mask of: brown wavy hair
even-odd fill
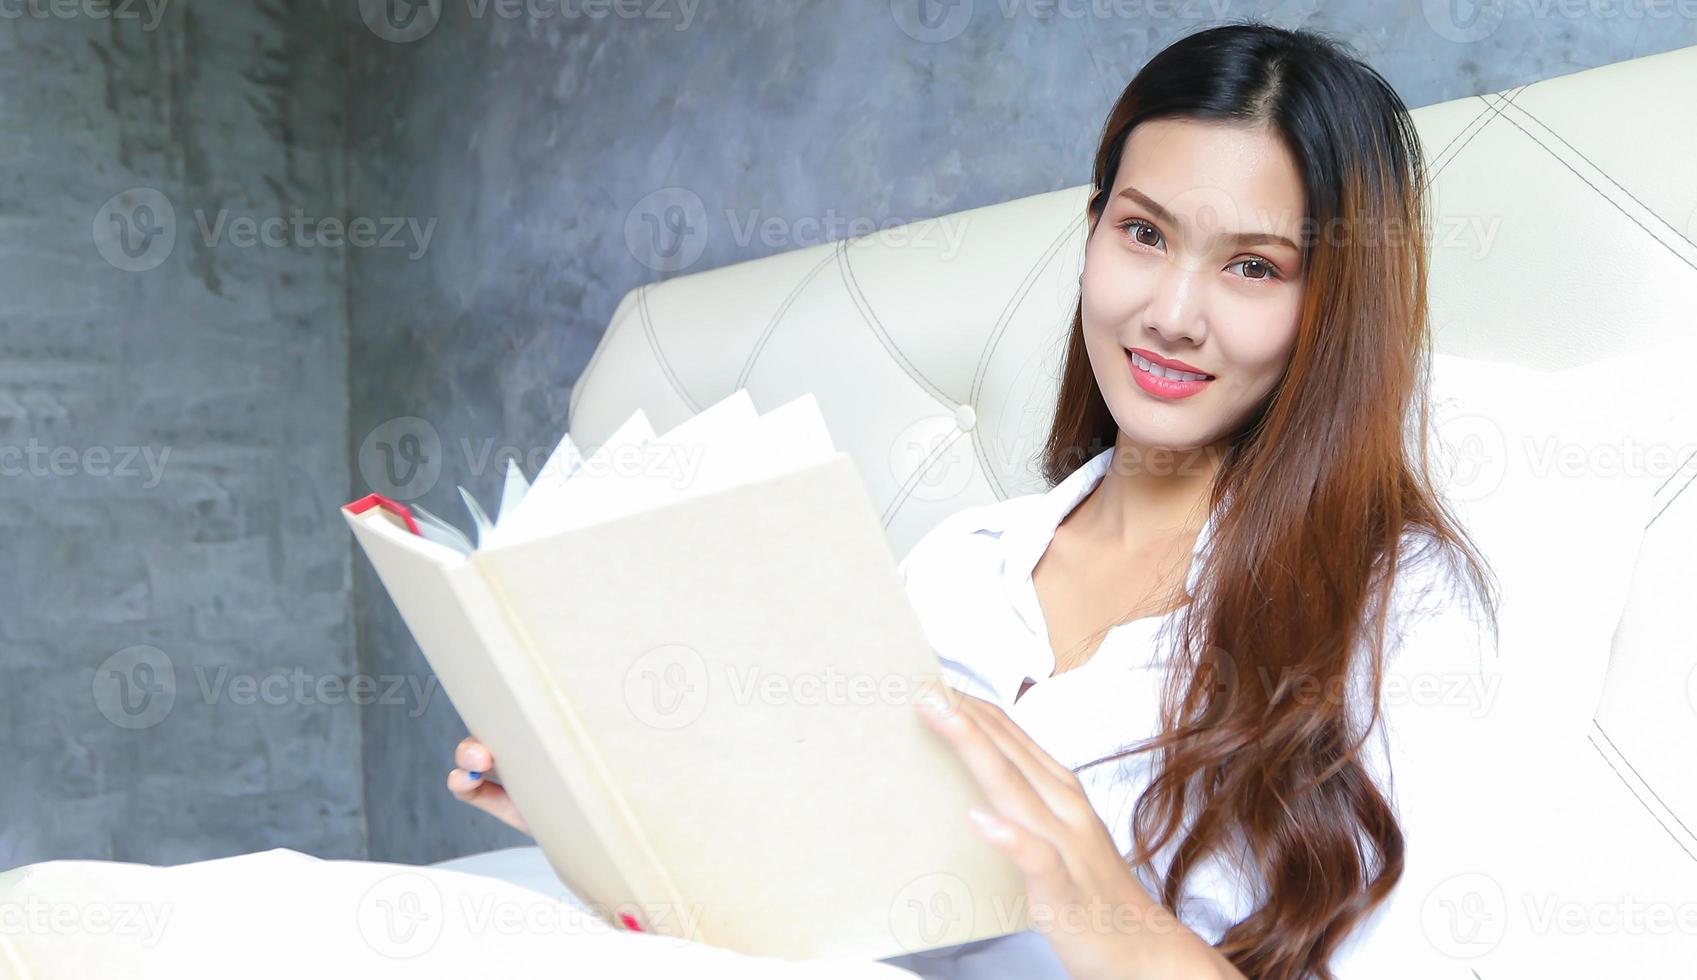
[[[1178,841],[1157,898],[1176,911],[1186,877],[1209,855],[1244,848],[1261,887],[1252,913],[1226,930],[1217,949],[1253,978],[1331,978],[1328,961],[1350,930],[1386,898],[1403,873],[1404,842],[1393,807],[1360,760],[1361,746],[1379,715],[1387,608],[1409,530],[1460,562],[1495,626],[1496,589],[1478,551],[1434,488],[1428,467],[1430,339],[1427,321],[1426,178],[1418,137],[1405,105],[1382,77],[1323,34],[1236,23],[1192,33],[1158,53],[1130,82],[1108,115],[1094,162],[1089,232],[1095,233],[1129,132],[1151,118],[1181,118],[1269,127],[1297,159],[1308,201],[1302,263],[1308,274],[1291,361],[1263,404],[1223,443],[1209,499],[1218,519],[1202,561],[1199,592],[1184,605],[1155,738],[1089,764],[1154,751],[1156,775],[1134,807],[1132,865],[1148,865],[1170,842]],[[1074,309],[1054,420],[1043,451],[1043,472],[1051,486],[1116,439],[1117,427],[1092,374],[1078,308]],[[1370,704],[1358,715],[1340,698],[1314,698],[1311,691],[1350,691],[1352,658],[1364,658]]]

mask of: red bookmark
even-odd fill
[[[405,505],[378,494],[372,493],[351,503],[344,505],[344,509],[356,516],[374,507],[379,507],[399,516],[412,533],[421,536],[417,523]]]
[[[631,931],[640,932],[644,931],[633,916],[628,913],[619,913],[619,920],[624,927]]]

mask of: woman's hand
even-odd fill
[[[527,824],[501,785],[482,778],[483,774],[494,768],[494,761],[490,752],[481,742],[469,737],[458,744],[455,755],[456,768],[451,771],[447,781],[448,788],[456,798],[488,813],[523,833],[530,834]]]
[[[974,808],[966,816],[981,836],[1009,856],[1024,875],[1033,928],[1044,934],[1074,980],[1162,977],[1243,977],[1225,958],[1154,900],[1136,878],[1091,805],[1077,777],[1036,745],[1000,708],[988,702],[945,688],[931,688],[918,699],[922,716],[952,746],[982,787],[995,812],[987,813]]]

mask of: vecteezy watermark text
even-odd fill
[[[286,214],[232,214],[229,209],[191,211],[202,248],[211,249],[226,245],[237,248],[342,249],[406,249],[409,260],[417,260],[427,253],[438,219],[406,216],[315,216],[296,206]],[[92,223],[92,238],[97,251],[114,269],[142,273],[159,267],[173,255],[179,233],[178,210],[173,200],[155,188],[135,187],[116,193],[97,210]]]
[[[47,445],[32,437],[25,444],[0,446],[0,477],[28,476],[35,477],[67,477],[80,475],[126,479],[144,476],[142,487],[151,490],[160,483],[171,447],[133,446],[94,446],[79,448],[63,445]]]
[[[700,0],[461,0],[466,18],[476,20],[492,17],[505,20],[524,19],[532,23],[554,20],[581,20],[599,21],[609,18],[622,21],[670,22],[673,30],[682,32],[691,26]],[[429,36],[443,19],[447,0],[359,0],[358,6],[362,18],[372,33],[384,40],[395,43],[411,43]]]
[[[239,215],[231,218],[227,209],[221,209],[209,220],[203,209],[193,211],[203,240],[208,247],[217,247],[228,236],[229,243],[236,247],[353,248],[409,248],[408,259],[417,259],[425,255],[438,221],[433,217],[424,222],[414,217],[356,217],[345,221],[336,217],[309,217],[302,208],[294,208],[288,217]]]
[[[155,30],[164,18],[170,0],[0,0],[0,20],[66,20],[79,19],[125,21],[140,21],[142,31],[149,32]]]
[[[171,903],[156,904],[147,902],[53,901],[27,894],[21,900],[0,902],[0,935],[18,935],[63,937],[112,936],[137,938],[143,948],[152,948],[161,939],[173,910]]]
[[[295,705],[318,705],[333,706],[349,703],[360,705],[408,706],[408,717],[416,718],[424,713],[439,684],[437,676],[421,677],[411,674],[370,675],[360,674],[349,677],[311,673],[301,668],[261,675],[235,673],[225,664],[210,671],[198,665],[193,669],[204,704],[213,705],[225,700],[234,705],[245,707],[261,704],[272,706]]]

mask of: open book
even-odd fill
[[[811,394],[759,415],[743,389],[658,436],[640,410],[588,457],[566,436],[531,484],[512,466],[494,520],[465,493],[476,540],[423,510],[373,496],[348,504],[343,513],[469,731],[491,748],[506,788],[562,882],[608,921],[762,956],[882,958],[1030,928],[1021,875],[1008,859],[970,831],[964,812],[985,799],[968,771],[910,704],[919,689],[942,681],[876,512],[850,457],[835,449]]]

